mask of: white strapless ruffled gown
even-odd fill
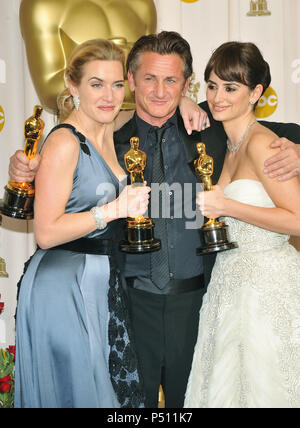
[[[219,253],[213,270],[211,280],[200,312],[199,331],[194,357],[186,394],[185,407],[220,408],[300,408],[300,255],[288,242],[289,236],[268,231],[232,218],[226,218],[230,233],[231,240],[238,242],[240,248]],[[230,183],[225,189],[226,196],[244,203],[270,208],[275,206],[259,181],[242,179]]]

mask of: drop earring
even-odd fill
[[[78,96],[73,96],[73,102],[76,110],[78,111],[79,109],[80,104],[80,100]]]

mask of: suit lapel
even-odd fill
[[[216,184],[222,171],[226,150],[226,135],[221,123],[214,120],[208,110],[209,117],[212,126],[201,132],[194,132],[189,136],[185,130],[183,120],[178,112],[178,128],[179,134],[182,139],[188,164],[194,173],[193,161],[198,157],[196,146],[197,142],[203,142],[206,146],[206,151],[208,155],[213,157],[214,161],[214,172],[212,178],[213,184]],[[130,138],[134,136],[138,136],[138,131],[135,118],[134,116],[130,121],[125,124],[120,130],[114,133],[115,148],[120,165],[125,169],[124,160],[124,155],[130,148]]]
[[[213,126],[201,132],[194,132],[189,136],[186,131],[180,114],[178,117],[178,130],[183,142],[188,164],[194,173],[194,161],[198,156],[196,145],[199,142],[203,142],[206,147],[206,151],[208,155],[213,157],[214,163],[214,170],[212,178],[213,184],[216,184],[220,176],[223,166],[226,150],[226,137],[222,126],[219,126],[219,123],[215,121],[210,117],[211,122]]]
[[[125,124],[120,130],[114,133],[114,138],[115,148],[118,160],[123,169],[126,171],[124,160],[124,156],[130,148],[130,139],[134,136],[138,136],[138,132],[136,122],[134,116],[130,121]]]
[[[212,127],[208,128],[202,133],[202,137],[203,137],[202,141],[205,145],[207,154],[213,158],[214,162],[214,170],[212,178],[212,183],[215,184],[217,183],[221,174],[223,167],[226,151],[226,136],[223,130],[223,127],[218,127],[214,126],[216,122],[214,122]]]

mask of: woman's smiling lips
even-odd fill
[[[213,105],[213,110],[217,112],[220,112],[224,111],[229,108],[229,106],[225,106]]]
[[[107,106],[100,106],[97,108],[103,111],[109,111],[107,112],[112,111],[114,110],[114,106],[111,105]]]

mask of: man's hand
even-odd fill
[[[11,180],[19,182],[32,182],[34,179],[40,164],[41,157],[38,153],[35,158],[31,160],[27,158],[23,151],[19,150],[10,158],[9,173]]]
[[[269,177],[273,178],[277,177],[278,181],[285,181],[290,179],[300,174],[300,145],[294,143],[290,141],[285,138],[279,138],[272,143],[270,147],[275,148],[280,148],[281,152],[266,160],[265,165],[264,173],[269,175]]]
[[[192,131],[197,131],[199,132],[206,129],[206,128],[210,127],[210,122],[207,113],[202,109],[192,100],[188,97],[185,96],[181,98],[179,107],[182,118],[184,122],[184,125],[188,134],[191,135]]]

